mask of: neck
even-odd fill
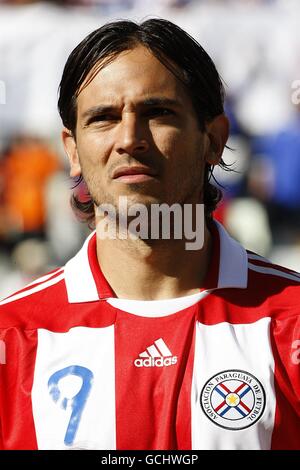
[[[97,237],[97,257],[103,273],[114,291],[118,298],[142,300],[156,300],[180,297],[197,293],[204,283],[211,257],[211,236],[209,230],[205,226],[204,235],[204,243],[202,248],[197,250],[186,250],[186,240],[155,240],[150,243],[146,240],[118,239],[101,239]]]

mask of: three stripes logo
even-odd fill
[[[162,338],[156,340],[153,344],[146,348],[146,350],[139,354],[139,358],[134,361],[134,365],[137,367],[160,367],[169,366],[173,365],[177,363],[177,356],[173,356],[171,352]]]

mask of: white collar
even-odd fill
[[[246,288],[248,280],[248,268],[247,253],[244,247],[234,240],[229,235],[222,225],[216,221],[214,221],[218,229],[220,241],[220,250],[219,273],[217,289],[226,288]],[[88,245],[95,232],[89,235],[80,251],[71,259],[67,263],[65,267],[65,280],[68,299],[69,303],[91,302],[100,300],[95,281],[90,266],[88,255]]]
[[[248,258],[246,250],[243,246],[231,237],[220,223],[214,220],[219,232],[220,244],[219,278],[217,287],[218,289],[225,288],[246,288],[248,283]]]

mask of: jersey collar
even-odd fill
[[[86,240],[82,248],[65,266],[65,280],[69,304],[70,303],[92,302],[116,296],[102,273],[96,258],[96,234],[94,231]],[[247,288],[248,272],[247,251],[238,242],[231,238],[220,222],[214,221],[215,226],[219,241],[219,264],[217,289],[228,288]],[[215,244],[217,241],[213,229],[212,233]]]

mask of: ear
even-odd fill
[[[62,139],[64,147],[64,148],[69,159],[70,165],[70,176],[73,177],[77,177],[81,175],[81,168],[77,150],[77,147],[75,139],[72,133],[69,129],[65,128],[63,128],[62,135]]]
[[[229,121],[225,114],[221,114],[216,116],[213,120],[206,125],[206,133],[209,140],[209,144],[208,149],[206,155],[206,163],[213,165],[218,165],[221,159],[224,148],[228,139],[229,133]]]

